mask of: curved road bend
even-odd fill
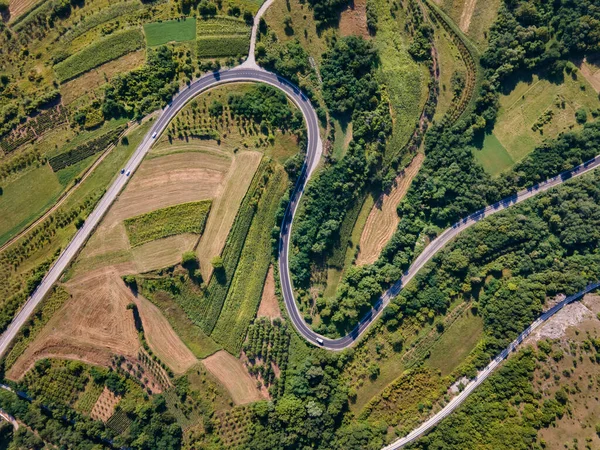
[[[0,338],[0,356],[5,353],[10,343],[35,309],[82,247],[129,179],[127,172],[134,173],[151,147],[155,140],[152,136],[160,136],[174,116],[191,99],[206,90],[221,84],[235,82],[260,82],[272,85],[283,91],[300,109],[306,121],[308,137],[307,153],[301,177],[302,183],[306,183],[319,161],[322,153],[322,145],[319,134],[318,119],[310,102],[298,88],[282,78],[263,70],[243,67],[209,74],[197,80],[177,95],[168,107],[163,110],[158,119],[133,154],[124,169],[126,174],[119,174],[82,226],[52,266],[40,284],[15,317]],[[295,192],[302,192],[305,184],[299,184]]]
[[[529,199],[538,194],[561,184],[569,179],[576,177],[596,169],[600,164],[600,155],[587,162],[527,189],[523,190],[492,205],[486,207],[468,216],[447,229],[428,245],[399,280],[380,296],[371,310],[367,312],[352,331],[342,338],[334,339],[327,338],[314,332],[304,321],[294,297],[288,263],[289,245],[289,233],[299,197],[302,193],[302,189],[298,189],[297,196],[285,216],[281,234],[279,263],[282,288],[286,307],[297,330],[310,342],[315,345],[319,345],[317,339],[323,339],[322,347],[331,350],[342,350],[349,347],[360,338],[374,320],[376,320],[388,304],[434,255],[452,240],[466,229],[483,219],[493,214],[504,210],[513,205]]]
[[[390,301],[437,252],[464,230],[482,219],[562,183],[567,179],[589,172],[600,165],[600,156],[571,170],[476,212],[446,230],[421,253],[399,281],[384,293],[351,333],[339,339],[329,339],[315,333],[304,321],[295,301],[288,263],[291,227],[295,213],[307,182],[320,160],[322,149],[317,116],[309,101],[298,88],[280,77],[260,69],[242,66],[237,68],[203,76],[177,95],[169,106],[162,111],[158,119],[136,150],[125,167],[125,173],[135,171],[154,142],[153,133],[159,136],[179,110],[191,99],[202,92],[218,85],[231,82],[262,82],[280,88],[301,109],[306,122],[308,138],[307,154],[303,168],[282,223],[280,246],[279,268],[285,304],[295,328],[311,343],[318,345],[317,339],[323,339],[323,347],[330,350],[341,350],[352,345],[381,313]],[[0,355],[4,354],[19,330],[82,247],[129,179],[125,174],[117,177],[83,225],[51,268],[46,276],[0,338]],[[415,430],[386,449],[396,449],[415,439],[443,419],[463,401],[511,351],[509,347],[482,371],[481,375],[471,383],[441,411]],[[560,308],[555,307],[538,320],[544,321]],[[528,329],[530,333],[535,322]]]

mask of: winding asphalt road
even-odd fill
[[[319,162],[322,150],[317,116],[307,97],[293,84],[267,71],[246,66],[241,66],[234,69],[212,73],[202,77],[175,96],[171,104],[160,113],[159,117],[131,157],[124,169],[125,174],[119,174],[101,199],[96,207],[52,266],[40,284],[15,317],[0,338],[0,357],[4,354],[20,329],[80,250],[140,164],[152,145],[183,106],[193,98],[202,92],[219,85],[236,82],[260,82],[272,85],[283,91],[300,109],[306,121],[308,137],[307,154],[301,176],[302,184],[296,191],[292,205],[294,212],[306,182]]]
[[[305,119],[308,137],[307,153],[303,168],[285,214],[281,229],[279,264],[281,284],[286,307],[293,325],[306,340],[329,350],[342,350],[352,345],[380,315],[385,307],[434,255],[464,230],[482,219],[562,183],[566,180],[593,170],[600,165],[600,156],[573,169],[476,212],[446,230],[426,247],[398,282],[382,294],[374,306],[360,321],[353,331],[340,339],[329,339],[314,332],[304,321],[294,297],[289,267],[290,232],[295,214],[307,183],[321,159],[322,149],[317,116],[307,97],[294,85],[280,77],[257,67],[253,58],[237,68],[205,75],[178,94],[167,108],[160,113],[159,117],[125,166],[125,174],[118,175],[88,218],[50,269],[48,273],[0,338],[0,356],[4,354],[20,329],[80,250],[124,187],[131,176],[139,166],[156,139],[185,104],[200,93],[218,85],[235,82],[262,82],[279,88],[299,107]],[[384,450],[395,450],[416,439],[438,423],[458,406],[524,338],[524,333],[492,362],[457,396],[443,409],[405,437],[388,446]],[[528,334],[566,304],[599,285],[590,285],[585,291],[567,299],[543,315],[524,332]]]
[[[304,321],[294,298],[288,263],[289,243],[289,232],[297,204],[295,202],[285,216],[280,243],[280,258],[279,262],[281,282],[286,307],[297,330],[309,341],[315,345],[319,345],[318,338],[324,342],[320,345],[329,350],[342,350],[349,347],[363,335],[373,321],[377,319],[384,309],[390,302],[402,289],[423,267],[437,253],[446,245],[466,229],[483,219],[491,215],[504,210],[513,205],[529,199],[538,194],[559,185],[565,181],[596,169],[600,164],[600,155],[593,159],[572,169],[536,185],[531,188],[523,190],[494,204],[475,212],[447,229],[428,245],[398,281],[380,296],[371,310],[367,312],[352,331],[344,337],[336,339],[329,339],[314,332]],[[297,195],[301,195],[303,189],[298,189]]]

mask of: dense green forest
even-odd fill
[[[399,277],[399,273],[407,268],[419,252],[418,239],[424,236],[434,238],[439,231],[480,208],[513,194],[517,191],[571,168],[600,153],[598,142],[599,125],[595,122],[586,125],[583,131],[564,133],[556,139],[544,143],[510,171],[497,178],[491,178],[475,160],[473,151],[493,125],[499,105],[498,100],[503,84],[527,72],[544,69],[552,76],[561,77],[567,64],[566,57],[576,54],[582,57],[598,48],[598,36],[588,24],[587,4],[575,7],[570,4],[555,3],[540,5],[529,2],[506,2],[489,34],[490,45],[482,57],[484,79],[473,110],[452,127],[440,124],[430,127],[425,136],[425,162],[398,210],[401,220],[396,232],[375,264],[347,270],[335,296],[318,302],[322,322],[317,331],[335,336],[350,330],[381,292]],[[305,229],[310,220],[300,215],[294,232],[295,242],[299,250],[292,264],[296,284],[300,287],[309,286],[311,265],[319,264],[323,254],[331,248],[337,237],[337,222],[320,221],[321,240],[307,240]],[[310,185],[307,194],[307,216],[315,217],[329,212],[331,203],[320,203],[310,197]],[[326,171],[312,183],[316,192],[323,193],[315,188],[330,174]],[[341,201],[350,193],[332,193],[336,200]],[[342,192],[355,192],[357,185],[352,184]],[[335,217],[343,217],[343,209],[336,209]],[[515,42],[521,47],[507,52]]]

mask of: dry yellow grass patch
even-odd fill
[[[231,165],[231,157],[223,153],[185,152],[174,153],[144,161],[131,181],[111,208],[82,252],[80,261],[87,270],[97,267],[128,262],[132,263],[122,269],[126,272],[136,271],[141,272],[162,267],[178,262],[183,251],[190,250],[196,244],[197,236],[189,235],[174,236],[142,245],[131,250],[123,221],[128,218],[162,208],[182,203],[215,198],[220,192]]]
[[[114,411],[121,398],[105,387],[102,393],[96,402],[90,414],[90,417],[95,420],[100,420],[106,422],[114,413]]]
[[[273,266],[270,266],[265,283],[257,315],[257,317],[267,317],[272,319],[277,317],[281,318],[281,313],[275,291],[275,283]]]
[[[12,22],[20,16],[30,10],[36,5],[42,2],[39,0],[10,0],[9,4],[10,22]]]
[[[239,360],[224,350],[223,349],[202,361],[207,370],[220,381],[230,394],[234,402],[239,405],[258,401],[264,398],[260,391],[257,389],[255,380],[252,379],[243,366],[240,360]]]
[[[77,78],[68,82],[61,86],[61,94],[64,104],[67,105],[83,95],[91,92],[109,81],[117,74],[128,72],[142,65],[145,60],[145,50],[139,50],[102,65],[85,73]]]
[[[221,254],[228,235],[240,205],[246,193],[262,157],[260,152],[243,152],[236,155],[228,174],[213,203],[206,225],[204,233],[201,237],[197,252],[204,281],[208,283],[212,274],[212,266],[209,261],[214,257]]]
[[[7,375],[10,379],[20,379],[39,359],[50,358],[76,359],[91,364],[109,366],[110,358],[114,354],[135,358],[140,347],[132,313],[126,308],[135,298],[121,280],[115,270],[110,268],[93,272],[73,280],[65,285],[72,297],[50,320],[46,326],[10,369]]]
[[[354,0],[349,5],[340,15],[339,29],[342,36],[357,35],[365,37],[363,38],[368,38],[369,34],[367,26],[366,13],[366,6],[367,0]]]
[[[424,154],[418,153],[413,160],[399,176],[395,180],[394,186],[390,192],[381,196],[375,204],[368,217],[360,239],[360,250],[356,262],[357,265],[371,264],[377,260],[383,248],[392,236],[395,231],[399,221],[397,213],[397,207],[409,188],[412,181],[418,172],[424,159]]]
[[[471,20],[477,4],[477,0],[465,0],[463,8],[461,14],[459,25],[460,29],[464,32],[468,32],[471,22]]]
[[[585,59],[579,64],[579,68],[581,73],[584,77],[592,86],[596,92],[600,92],[600,68],[598,64],[600,62],[598,58],[592,59],[594,60]]]
[[[145,298],[138,296],[136,303],[138,307],[142,321],[146,337],[151,348],[154,353],[177,374],[181,374],[185,372],[198,362],[196,358],[193,354],[181,340],[158,308]]]

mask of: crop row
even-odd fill
[[[106,425],[116,433],[120,434],[124,432],[128,429],[132,422],[131,420],[123,410],[118,410],[112,415],[106,423]]]
[[[192,313],[191,305],[181,305],[192,320],[202,328],[205,333],[210,334],[215,326],[228,293],[229,287],[232,281],[249,231],[256,211],[256,205],[261,197],[269,174],[272,170],[271,164],[263,158],[254,176],[250,186],[241,204],[222,253],[223,267],[211,279],[205,294],[205,302],[194,304]]]
[[[22,145],[29,142],[38,137],[47,131],[53,129],[67,121],[67,110],[59,105],[50,109],[44,110],[8,135],[4,137],[0,140],[0,148],[5,153],[10,153]]]
[[[132,247],[170,236],[186,233],[202,234],[212,203],[211,199],[203,201],[193,202],[181,204],[157,210],[131,218],[125,220],[124,224]]]
[[[250,41],[249,34],[243,35],[214,35],[206,37],[199,37],[197,42],[198,48],[197,54],[198,58],[225,57],[230,57],[243,56],[247,54],[249,50]]]
[[[126,127],[125,126],[121,126],[98,137],[85,142],[85,143],[72,150],[67,151],[49,159],[49,163],[54,171],[55,172],[79,162],[97,153],[102,151],[112,144],[116,144],[119,137]]]
[[[257,211],[247,236],[239,262],[225,302],[214,330],[211,336],[225,348],[233,354],[239,353],[241,347],[249,326],[256,314],[260,302],[264,284],[270,263],[272,244],[271,231],[275,225],[276,216],[280,201],[287,189],[288,180],[283,168],[276,166],[268,180],[262,196],[256,206]]]
[[[228,16],[217,16],[213,18],[199,19],[197,23],[197,32],[199,37],[203,37],[207,35],[233,35],[237,34],[246,35],[250,34],[250,29],[244,20]]]
[[[108,7],[103,9],[96,13],[89,16],[82,16],[81,20],[63,35],[61,37],[62,42],[70,42],[95,27],[109,21],[120,17],[135,11],[143,7],[143,4],[134,0],[134,1],[112,4]]]
[[[144,36],[140,29],[131,29],[124,31],[115,33],[86,47],[81,51],[71,56],[54,66],[58,80],[62,83],[103,64],[139,49],[144,46]]]

